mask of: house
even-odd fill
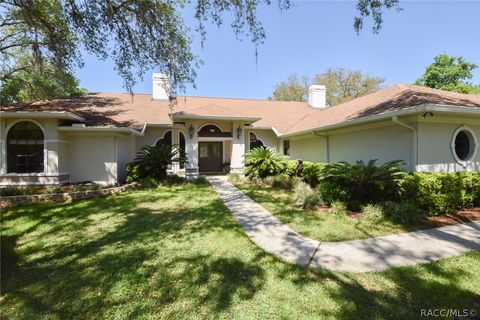
[[[407,169],[411,171],[480,171],[480,96],[454,93],[411,85],[398,84],[336,106],[327,106],[325,100],[325,86],[310,86],[307,102],[292,102],[183,96],[169,98],[166,78],[159,74],[153,74],[153,94],[97,93],[80,97],[0,106],[0,185],[21,184],[54,184],[89,181],[105,184],[112,184],[123,181],[126,176],[125,165],[134,159],[137,152],[142,145],[177,144],[187,152],[188,162],[184,167],[177,164],[172,167],[173,171],[194,179],[199,173],[220,172],[227,166],[233,172],[242,172],[244,153],[255,146],[268,146],[290,158],[321,162],[332,162],[377,159],[381,162],[400,159],[405,161]]]

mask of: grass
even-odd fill
[[[416,230],[420,228],[430,227],[426,224],[412,225],[404,225],[383,219],[374,221],[366,215],[357,215],[353,217],[343,214],[338,214],[328,213],[322,210],[304,210],[295,204],[293,192],[264,185],[255,185],[248,183],[238,183],[235,185],[252,199],[274,214],[278,218],[291,226],[291,228],[303,235],[321,241],[340,241],[358,239],[362,239],[371,237]]]
[[[480,292],[480,253],[476,252],[425,265],[394,269],[381,273],[349,274],[310,269],[282,262],[259,249],[248,240],[224,205],[208,185],[187,184],[147,190],[133,191],[115,197],[94,199],[63,205],[40,205],[3,210],[1,226],[2,238],[1,310],[2,319],[272,319],[412,319],[419,318],[421,308],[472,308],[472,301]]]

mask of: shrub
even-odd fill
[[[278,174],[285,170],[285,163],[283,157],[275,153],[273,149],[262,147],[258,147],[260,148],[255,148],[246,153],[245,158],[245,173],[248,177],[257,176],[264,180],[268,176],[273,176]]]
[[[194,180],[194,184],[199,185],[209,185],[209,183],[205,176],[200,176],[198,177]]]
[[[347,207],[345,203],[340,201],[333,201],[331,204],[331,212],[336,215],[344,216],[347,215]]]
[[[96,183],[91,183],[88,188],[89,190],[93,191],[97,191],[101,189],[101,185]]]
[[[240,175],[237,173],[229,173],[228,176],[228,181],[233,184],[239,183],[238,182],[240,179]]]
[[[281,174],[283,175],[278,175],[273,177],[272,179],[271,186],[274,188],[289,190],[291,190],[293,187],[295,183],[295,178],[289,176],[285,174]]]
[[[8,186],[4,188],[0,188],[0,196],[14,196],[23,195],[24,193],[23,189],[21,187],[13,186]]]
[[[322,170],[324,168],[325,164],[321,163],[308,162],[304,162],[303,165],[303,169],[302,176],[305,182],[308,183],[311,187],[315,188],[319,184]]]
[[[384,214],[385,218],[391,221],[405,225],[417,225],[422,222],[425,221],[426,217],[424,211],[418,208],[417,204],[410,200],[411,201],[395,202],[386,202],[384,206]]]
[[[47,188],[47,192],[51,194],[60,194],[64,193],[64,192],[61,186],[52,186]]]
[[[127,176],[126,181],[128,183],[139,182],[142,178],[139,169],[139,165],[132,162],[131,162],[126,165]]]
[[[306,183],[302,181],[298,181],[294,188],[294,200],[303,203],[306,198],[310,195],[314,193],[314,190]]]
[[[323,203],[322,198],[320,193],[316,192],[314,192],[306,197],[304,200],[302,207],[305,209],[310,210],[314,209],[318,206],[322,205]]]
[[[368,204],[362,207],[362,214],[368,219],[374,221],[382,220],[384,217],[383,207],[377,204]]]
[[[159,182],[164,185],[175,185],[182,184],[187,182],[187,180],[185,177],[181,177],[175,174],[171,175],[169,175],[164,179]]]
[[[362,161],[358,161],[354,164],[345,162],[326,164],[322,171],[323,194],[328,196],[328,201],[338,200],[347,202],[348,208],[357,209],[362,204],[392,200],[398,197],[399,189],[399,183],[404,174],[400,167],[403,161],[391,161],[379,166],[376,165],[376,160],[371,160],[366,164]]]
[[[442,173],[421,172],[408,175],[403,180],[401,185],[402,189],[402,198],[414,201],[420,208],[424,210],[430,215],[437,215],[454,213],[462,208],[471,206],[480,205],[480,173]]]
[[[291,177],[297,177],[297,160],[285,160],[285,164],[284,168],[283,173]]]
[[[127,171],[129,166],[137,166],[135,167],[131,168],[140,179],[150,176],[157,179],[165,179],[167,176],[167,172],[168,166],[173,164],[174,162],[185,163],[187,160],[185,155],[181,151],[179,147],[175,145],[167,145],[153,146],[145,145],[138,151],[137,156],[133,162],[127,165]]]
[[[159,181],[153,177],[152,176],[148,176],[144,178],[143,178],[140,183],[143,188],[157,188],[159,185]]]
[[[79,192],[84,191],[84,186],[80,184],[76,184],[72,186],[72,191],[75,192]]]
[[[26,195],[34,195],[39,193],[40,188],[37,186],[27,186],[23,187],[23,194]]]

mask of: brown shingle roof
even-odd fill
[[[382,89],[364,96],[360,97],[338,105],[314,112],[305,116],[299,121],[282,133],[288,134],[336,124],[364,117],[387,113],[397,111],[406,108],[426,104],[436,104],[480,108],[480,95],[463,94],[428,88],[414,85],[396,84],[396,85]]]
[[[292,102],[246,99],[217,98],[205,97],[178,96],[172,110],[168,101],[156,101],[151,99],[151,95],[147,94],[109,93],[95,93],[76,98],[60,99],[45,101],[36,101],[31,103],[0,106],[0,111],[69,111],[84,117],[87,125],[111,125],[141,129],[145,123],[162,124],[171,124],[170,113],[217,115],[239,115],[249,117],[261,117],[252,126],[257,127],[273,127],[283,134],[297,132],[334,124],[358,118],[400,110],[404,108],[424,104],[439,104],[480,108],[480,95],[468,95],[410,85],[398,84],[344,103],[321,110],[312,109],[304,102]]]

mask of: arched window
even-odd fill
[[[214,125],[205,125],[199,130],[198,135],[200,137],[213,137],[220,136],[222,133],[222,131],[218,126]]]
[[[171,146],[172,144],[172,131],[168,131],[166,132],[165,132],[162,138],[157,140],[156,144],[154,145],[158,146],[167,145]]]
[[[44,171],[44,136],[43,132],[39,126],[32,122],[27,121],[23,121],[14,125],[9,131],[7,137],[7,173],[39,173]]]
[[[250,134],[250,142],[249,147],[250,145],[250,150],[260,147],[264,147],[264,145],[262,141],[258,139],[256,135],[252,132]]]
[[[184,132],[179,131],[179,142],[180,152],[182,156],[185,156],[186,154],[185,137],[183,133]],[[185,166],[185,164],[183,163],[182,164],[181,162],[180,167],[182,170]]]

